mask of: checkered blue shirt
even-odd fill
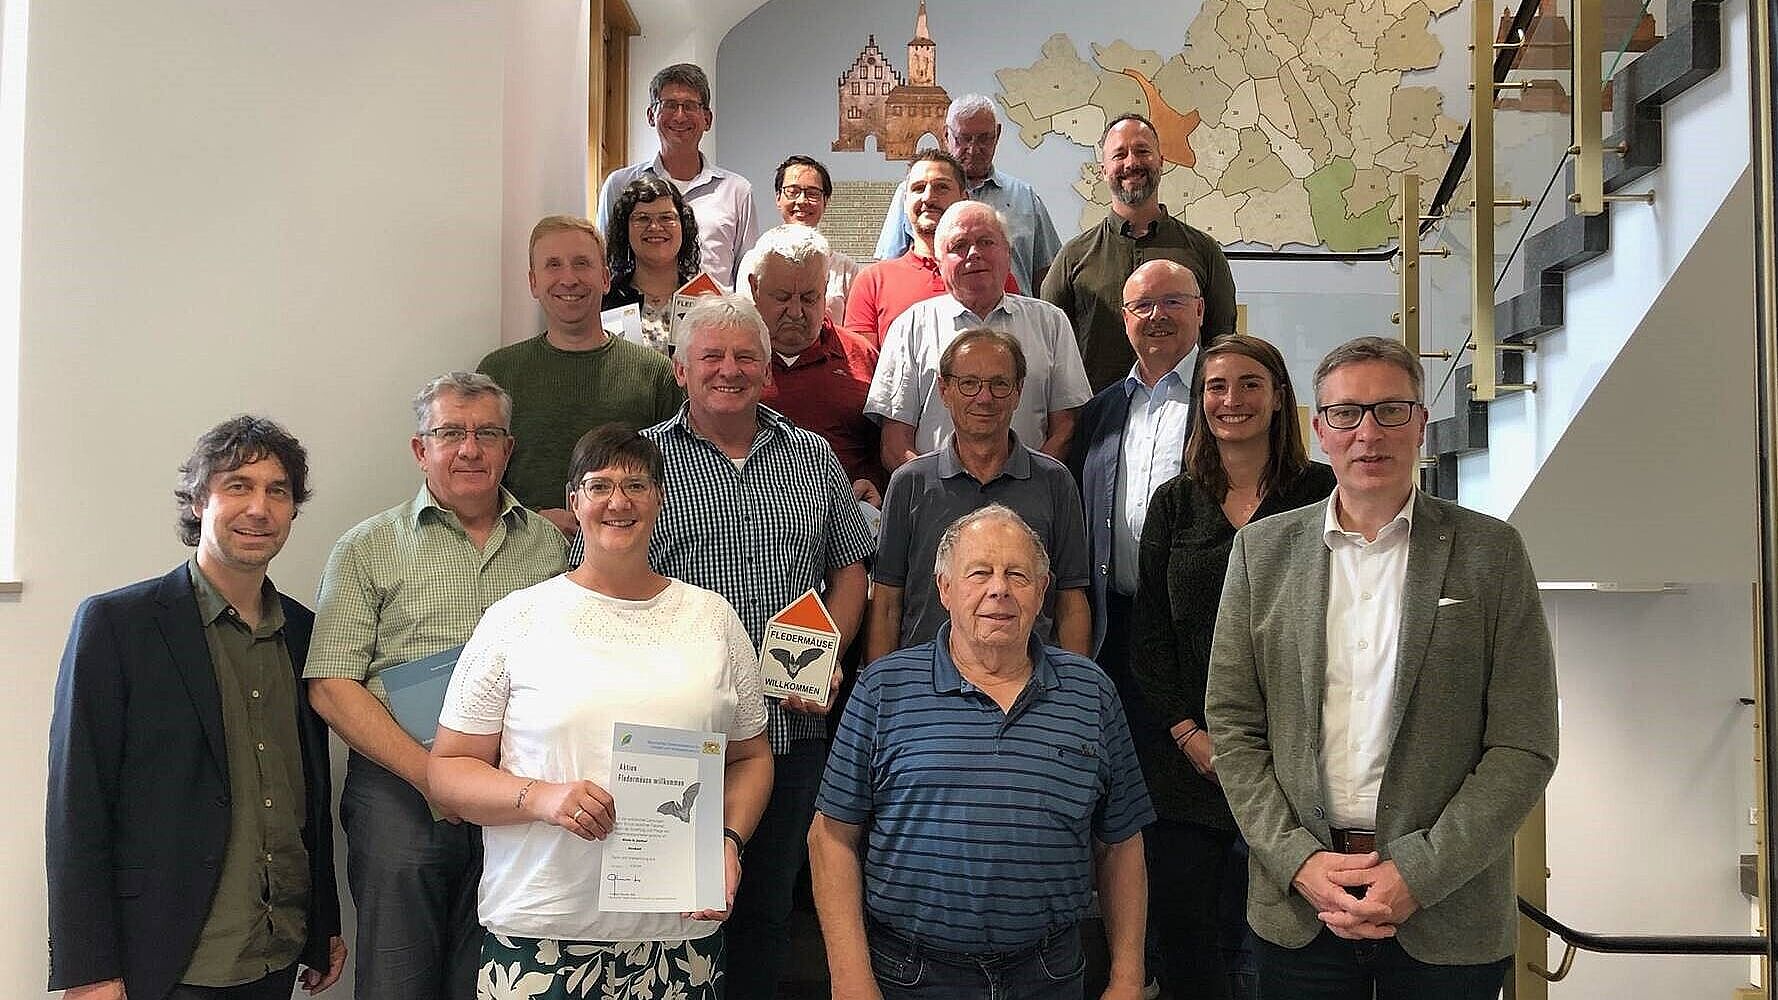
[[[731,603],[757,648],[768,619],[810,589],[822,590],[828,573],[867,558],[876,546],[853,497],[851,483],[828,443],[767,407],[758,407],[758,430],[742,468],[689,425],[684,404],[676,416],[640,432],[658,445],[664,456],[666,498],[652,537],[648,556],[655,571],[719,593]],[[792,740],[827,736],[824,718],[783,711],[778,703],[768,699],[768,739],[774,754],[784,754]],[[577,538],[568,563],[579,564],[583,544]]]

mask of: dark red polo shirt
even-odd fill
[[[827,319],[816,341],[798,357],[794,366],[787,366],[775,351],[772,357],[772,381],[764,388],[761,402],[787,417],[791,422],[828,440],[850,479],[869,479],[880,492],[886,488],[888,474],[881,464],[879,428],[864,412],[865,401],[880,353],[863,338],[836,327]]]

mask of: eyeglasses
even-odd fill
[[[617,490],[621,489],[624,495],[631,500],[639,500],[647,496],[654,486],[653,480],[645,476],[638,476],[625,479],[620,483],[605,479],[591,479],[583,481],[578,487],[590,500],[597,501],[609,500]]]
[[[1138,299],[1124,305],[1124,310],[1142,319],[1152,318],[1159,311],[1163,309],[1169,312],[1176,312],[1187,308],[1193,300],[1201,298],[1198,294],[1184,293],[1186,294],[1166,296],[1156,299]]]
[[[778,193],[786,201],[806,200],[812,202],[825,200],[827,195],[821,188],[792,185],[787,185],[780,188]]]
[[[704,103],[700,101],[670,100],[657,100],[653,106],[656,112],[697,114],[703,112],[706,107]]]
[[[669,230],[677,228],[681,225],[681,221],[677,213],[667,213],[653,214],[633,213],[630,218],[630,224],[642,230],[658,227],[664,230]]]
[[[498,446],[511,435],[508,429],[499,427],[482,427],[471,430],[456,426],[443,426],[419,432],[419,436],[432,438],[445,447],[459,447],[472,435],[480,446],[490,448]]]
[[[1351,430],[1358,427],[1367,412],[1372,415],[1377,425],[1384,427],[1394,427],[1403,425],[1409,422],[1420,403],[1410,400],[1387,400],[1365,404],[1343,403],[1320,406],[1316,410],[1327,427],[1337,430]]]
[[[1017,386],[1013,381],[999,378],[985,380],[974,376],[943,375],[942,377],[950,380],[955,390],[965,397],[974,399],[985,386],[994,399],[1006,399]]]
[[[962,148],[988,148],[994,146],[997,142],[998,136],[994,131],[985,133],[951,133],[949,137],[953,145]]]

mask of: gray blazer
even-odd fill
[[[1378,852],[1393,862],[1422,908],[1401,924],[1396,938],[1411,956],[1433,964],[1469,964],[1495,961],[1514,952],[1516,924],[1512,864],[1512,836],[1539,798],[1556,765],[1558,742],[1554,661],[1535,578],[1518,532],[1503,522],[1420,493],[1413,512],[1392,717],[1393,740],[1378,794]],[[1331,848],[1319,766],[1330,554],[1322,537],[1325,503],[1253,522],[1236,535],[1213,641],[1206,705],[1218,776],[1252,854],[1247,914],[1255,933],[1282,947],[1304,947],[1323,928],[1312,906],[1291,888],[1291,879],[1311,853]]]

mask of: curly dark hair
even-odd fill
[[[271,419],[241,414],[218,424],[199,438],[190,455],[180,467],[175,496],[178,503],[177,537],[187,546],[197,546],[201,533],[201,518],[194,509],[208,500],[210,478],[219,473],[226,473],[269,457],[279,460],[288,478],[292,498],[298,509],[312,496],[308,484],[307,452],[297,439]]]
[[[631,216],[637,204],[649,204],[661,198],[669,198],[678,214],[682,239],[677,259],[678,278],[681,283],[691,280],[700,270],[701,252],[695,215],[672,183],[653,174],[644,174],[626,186],[616,199],[607,236],[607,260],[614,284],[628,281],[637,267],[628,229]]]

